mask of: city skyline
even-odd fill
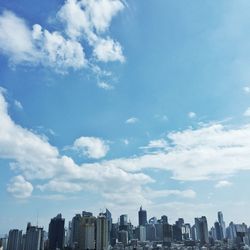
[[[246,0],[232,1],[192,1],[186,2],[158,0],[104,0],[22,1],[2,1],[0,8],[0,188],[0,233],[6,233],[12,226],[20,228],[27,222],[44,224],[60,211],[66,220],[83,208],[96,214],[108,207],[115,218],[126,211],[133,223],[137,223],[138,207],[147,208],[147,218],[167,214],[171,223],[182,217],[191,222],[197,216],[206,215],[209,225],[214,223],[213,219],[217,211],[223,211],[225,221],[229,218],[236,223],[244,221],[250,226],[250,214],[246,207],[250,206],[247,191],[250,187],[250,93],[249,48],[250,2]]]
[[[198,249],[203,246],[207,249],[236,249],[240,249],[245,246],[249,250],[250,240],[250,228],[245,223],[237,224],[231,221],[227,224],[224,220],[222,211],[217,211],[217,218],[213,226],[209,227],[206,216],[195,217],[193,223],[187,223],[183,217],[176,220],[173,224],[169,223],[167,215],[163,215],[159,218],[154,217],[147,220],[147,211],[141,207],[138,211],[138,223],[134,226],[128,218],[128,214],[121,214],[117,221],[113,220],[111,212],[107,209],[96,216],[91,212],[83,211],[75,215],[67,224],[61,213],[54,217],[50,220],[48,232],[43,227],[35,226],[28,222],[26,230],[12,229],[6,234],[0,238],[0,249],[7,250],[35,250],[55,250],[60,249],[75,250],[95,249],[99,250],[116,249],[114,250],[149,249],[159,250],[162,249],[190,249],[189,247],[195,247],[191,249]]]

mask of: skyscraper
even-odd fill
[[[49,226],[49,235],[48,233],[49,240],[49,250],[55,250],[59,249],[62,250],[64,247],[64,227],[65,219],[61,217],[63,216],[60,214],[57,215],[57,216],[51,219]]]
[[[128,215],[126,214],[122,214],[124,215],[120,215],[120,221],[119,230],[121,231],[122,230],[126,230],[127,232],[128,228]]]
[[[85,249],[91,250],[95,249],[95,228],[96,218],[93,216],[89,214],[90,215],[86,215],[81,218],[79,233],[79,245],[78,243],[79,250],[87,250]]]
[[[195,224],[197,236],[197,241],[198,239],[201,243],[203,245],[207,244],[209,242],[208,235],[208,229],[207,220],[205,216],[200,217],[202,218],[195,218]]]
[[[80,233],[80,225],[82,216],[80,214],[76,214],[72,219],[71,229],[70,240],[70,246],[73,248],[77,247],[79,243]]]
[[[218,221],[220,225],[221,231],[221,235],[223,240],[226,236],[226,228],[225,223],[223,219],[223,214],[220,210],[218,213]]]
[[[22,239],[22,231],[21,231],[17,229],[12,229],[14,230],[10,230],[9,233],[8,241],[7,246],[7,250],[17,250],[21,249]]]
[[[141,205],[139,212],[138,210],[139,227],[140,226],[145,226],[147,223],[147,214],[146,210],[143,210]]]
[[[96,224],[96,249],[101,250],[107,250],[109,245],[108,238],[108,221],[105,215],[104,214],[100,214],[97,219]]]
[[[28,223],[26,231],[26,235],[25,235],[23,244],[24,248],[24,250],[43,250],[44,248],[44,233],[43,228],[40,228],[36,226],[32,226],[31,223]]]

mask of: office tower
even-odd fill
[[[127,232],[128,228],[128,216],[125,214],[124,214],[120,216],[120,221],[119,230],[121,231],[122,230],[126,230]]]
[[[80,233],[80,228],[81,218],[82,218],[80,214],[76,214],[72,219],[71,229],[70,242],[70,246],[73,248],[77,248],[79,243]]]
[[[208,234],[208,229],[207,220],[205,216],[200,217],[202,218],[195,218],[195,224],[197,236],[197,240],[199,240],[202,246],[203,245],[207,244],[209,243]]]
[[[111,235],[112,221],[112,217],[111,213],[107,208],[106,211],[104,214],[106,218],[108,221],[108,239],[110,243],[111,240]]]
[[[100,214],[97,219],[96,224],[96,249],[101,250],[107,250],[109,246],[108,237],[108,221],[105,216],[104,214]]]
[[[143,242],[144,241],[146,241],[146,230],[145,226],[139,226],[139,240]]]
[[[146,240],[151,241],[155,241],[156,239],[156,229],[154,224],[146,224]]]
[[[156,234],[156,240],[158,241],[162,241],[163,239],[163,222],[162,224],[159,220],[157,224],[155,224]]]
[[[164,216],[161,216],[161,222],[164,224],[168,224],[168,217],[166,215],[162,215]]]
[[[147,223],[147,214],[146,210],[143,210],[141,205],[139,212],[138,210],[139,227],[140,226],[145,226]]]
[[[215,239],[218,240],[222,240],[223,239],[222,234],[222,229],[219,222],[215,222],[214,224],[215,234]]]
[[[92,213],[88,213],[90,214],[85,214],[82,218],[80,223],[79,236],[79,242],[78,246],[80,250],[87,250],[85,249],[91,250],[95,249],[95,227],[96,219],[93,215],[92,217]]]
[[[51,219],[49,226],[49,232],[48,236],[49,240],[49,250],[56,250],[60,249],[60,250],[64,249],[64,237],[65,233],[64,229],[65,219],[61,217],[63,216],[60,214],[57,215],[57,216]]]
[[[193,241],[197,241],[198,239],[197,234],[197,230],[195,225],[194,224],[191,228],[191,237]]]
[[[176,241],[182,241],[182,228],[178,225],[174,224],[173,227],[173,240]]]
[[[169,224],[165,223],[163,225],[163,242],[172,242],[173,238],[173,226]]]
[[[116,240],[118,239],[118,235],[119,227],[118,223],[112,223],[111,230],[111,234],[110,232],[111,238],[111,239],[110,243],[112,247],[116,244]]]
[[[43,250],[44,248],[44,233],[43,228],[40,228],[36,226],[32,226],[31,223],[28,223],[27,226],[25,238],[23,245],[25,247],[22,249],[27,250]]]
[[[122,230],[118,232],[118,242],[120,242],[124,245],[122,246],[126,246],[128,243],[128,232],[124,230]]]
[[[22,231],[21,231],[17,229],[12,229],[14,230],[10,230],[9,233],[7,246],[7,250],[17,250],[21,249],[22,239]]]
[[[183,225],[182,228],[182,235],[184,240],[190,240],[191,238],[191,227],[189,223],[187,223]]]
[[[223,214],[220,210],[218,213],[218,221],[220,225],[222,233],[221,231],[221,235],[223,240],[226,236],[226,228],[225,223],[223,218]]]

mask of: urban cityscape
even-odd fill
[[[121,214],[117,222],[113,221],[111,212],[107,210],[94,217],[93,213],[84,211],[80,214],[76,214],[66,226],[63,214],[59,214],[50,221],[47,233],[42,226],[27,224],[26,233],[18,229],[11,229],[7,235],[0,239],[0,249],[3,250],[99,250],[141,250],[182,249],[249,249],[250,241],[250,228],[245,223],[239,224],[235,224],[231,222],[227,225],[223,217],[223,213],[219,211],[213,226],[209,229],[206,216],[194,218],[194,224],[186,223],[183,218],[179,218],[174,224],[169,224],[167,215],[163,215],[159,218],[154,217],[147,219],[147,211],[140,207],[138,214],[138,225],[134,226],[130,221],[127,214]]]

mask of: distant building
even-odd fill
[[[44,233],[43,228],[40,228],[36,226],[32,226],[31,223],[28,223],[25,236],[23,239],[23,249],[26,250],[43,250],[44,248]]]
[[[9,233],[7,246],[7,250],[19,250],[21,249],[22,241],[22,231],[21,231],[17,229],[12,229],[14,230],[10,230]]]
[[[70,238],[70,244],[71,248],[77,248],[79,243],[80,235],[80,228],[81,220],[82,216],[80,214],[76,214],[72,219],[71,227]]]
[[[145,226],[147,223],[147,214],[146,210],[143,210],[141,205],[139,212],[138,210],[138,214],[139,226]]]
[[[220,210],[218,213],[218,220],[221,230],[221,237],[222,239],[226,238],[226,228],[225,223],[223,218],[223,214]]]
[[[95,228],[96,218],[91,214],[86,215],[82,217],[80,224],[79,237],[79,242],[78,246],[80,250],[86,250],[84,249],[93,250],[95,249]]]
[[[121,242],[125,247],[128,243],[128,232],[124,230],[120,231],[118,233],[118,242]]]
[[[195,218],[195,224],[197,236],[197,240],[199,240],[202,246],[203,245],[207,244],[209,243],[208,230],[207,220],[205,216],[200,217],[202,218]]]
[[[96,223],[96,249],[101,250],[107,250],[109,246],[108,237],[108,221],[104,214],[100,214],[97,218]]]
[[[64,249],[64,237],[65,233],[64,229],[65,219],[61,217],[63,216],[60,214],[57,215],[57,216],[51,219],[49,226],[49,232],[48,236],[49,240],[49,250],[56,250],[60,249],[60,250]]]

